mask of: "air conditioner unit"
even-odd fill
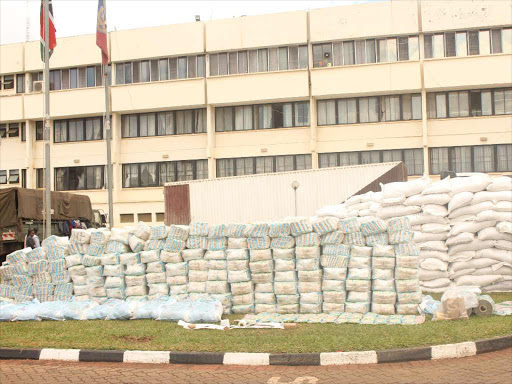
[[[32,93],[42,93],[44,90],[44,82],[42,81],[33,81]]]

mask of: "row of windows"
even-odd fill
[[[386,121],[413,120],[421,120],[422,116],[421,111],[421,94],[405,94],[403,95],[368,97],[318,101],[318,109],[317,113],[318,121],[318,125],[326,125],[347,124]]]
[[[174,111],[126,115],[122,115],[121,122],[122,137],[125,138],[183,134],[202,133],[206,133],[206,109],[195,109],[197,110]]]
[[[116,64],[116,84],[126,84],[144,82],[151,82],[178,79],[205,77],[205,55],[188,56],[150,60],[137,61],[121,63]]]
[[[507,172],[512,171],[512,144],[501,144],[497,145],[485,145],[457,147],[430,148],[430,174],[439,174],[443,171],[448,170],[456,172]]]
[[[299,46],[290,46],[239,51],[209,54],[210,66],[210,76],[226,75],[273,71],[279,71],[308,68],[308,49],[306,44]]]
[[[132,188],[143,187],[162,186],[168,182],[182,181],[204,179],[208,179],[208,160],[191,160],[189,161],[178,161],[150,163],[123,164],[122,168],[123,180],[123,188]]]
[[[102,165],[98,166],[71,167],[55,168],[55,191],[78,190],[103,189],[105,185],[105,166]]]
[[[49,78],[50,82],[50,90],[61,90],[81,88],[103,86],[104,75],[102,66],[98,65],[92,66],[71,68],[51,70]],[[43,72],[35,72],[31,73],[32,87],[34,81],[43,81]],[[111,83],[111,67],[108,65],[109,84]]]
[[[215,109],[215,113],[216,121],[215,128],[217,132],[262,129],[267,129],[289,127],[296,127],[309,126],[309,102],[295,102],[293,103],[280,103],[230,107],[221,107]]]
[[[21,131],[21,140],[24,141],[26,140],[26,133],[25,122],[17,122],[13,123],[5,124],[0,124],[0,138],[10,138],[19,137]]]
[[[429,58],[452,57],[456,56],[461,57],[470,55],[506,53],[512,53],[512,28],[505,29],[477,30],[438,33],[434,34],[426,34],[424,37],[424,42],[425,58]]]
[[[71,142],[84,141],[99,140],[103,139],[103,117],[92,117],[90,118],[84,118],[64,120],[56,120],[54,123],[54,143]],[[36,126],[36,140],[37,138],[37,124]]]
[[[424,171],[423,150],[421,149],[404,149],[400,150],[388,150],[370,151],[352,152],[330,153],[323,153],[319,154],[319,168],[356,165],[389,162],[402,161],[405,165],[409,176],[410,175],[422,175]]]
[[[504,89],[482,90],[431,93],[427,94],[427,98],[428,118],[466,117],[512,114],[512,88],[506,88]]]
[[[281,172],[299,170],[312,169],[312,156],[308,154],[306,155],[294,155],[276,156],[254,157],[239,158],[217,159],[217,177],[222,177],[239,176],[257,174]]]
[[[135,221],[135,214],[131,213],[128,213],[124,214],[120,214],[120,222],[123,223],[134,223]],[[152,222],[152,213],[137,213],[137,222],[144,221],[142,222],[148,223]],[[155,222],[164,222],[164,213],[160,212],[156,212],[155,215]]]
[[[418,47],[418,36],[402,36],[379,39],[370,39],[333,42],[313,45],[313,67],[325,67],[384,62],[392,62],[408,60],[419,60]]]
[[[13,170],[9,170],[9,172],[7,175],[7,170],[0,170],[0,184],[8,184],[6,183],[13,184],[17,184],[19,183],[20,175],[20,171],[17,169]],[[27,170],[22,170],[25,171]]]

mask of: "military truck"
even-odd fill
[[[44,226],[43,222],[44,214],[44,190],[17,188],[0,189],[0,262],[5,261],[6,255],[16,250],[23,248],[25,236],[30,228],[38,228],[38,235],[43,241]],[[69,193],[51,191],[51,207],[52,213],[51,234],[59,236],[69,235],[69,221],[78,220],[85,222],[87,226],[96,228],[105,226],[106,222],[105,214],[98,210],[93,210],[88,196]]]

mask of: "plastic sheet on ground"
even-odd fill
[[[339,313],[302,314],[279,314],[269,313],[251,314],[245,315],[244,320],[248,323],[308,323],[312,324],[327,323],[341,324],[346,323],[377,325],[381,324],[390,325],[415,325],[425,323],[425,315],[381,315],[370,312],[365,314],[361,314],[344,312]]]

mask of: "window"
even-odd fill
[[[36,141],[40,141],[44,140],[44,126],[43,121],[37,121],[36,124],[36,136],[35,134]]]
[[[196,77],[205,77],[206,75],[206,70],[205,65],[206,67],[205,60],[205,56],[203,55],[199,55],[201,56],[197,56],[197,73]]]
[[[179,57],[178,60],[178,79],[182,79],[187,78],[187,57]]]
[[[26,123],[24,122],[22,123],[21,124],[21,141],[24,142],[26,141]]]
[[[13,89],[14,87],[14,75],[6,75],[4,76],[3,77],[3,88],[4,90]]]
[[[512,144],[505,144],[496,146],[497,162],[497,171],[512,171]]]
[[[123,223],[133,223],[134,221],[134,214],[120,214],[120,222]]]
[[[19,182],[19,170],[9,170],[9,174],[8,183],[11,184],[18,184]]]
[[[237,74],[238,72],[238,58],[237,52],[230,52],[229,55],[229,74]]]
[[[70,88],[69,79],[69,69],[64,69],[61,71],[62,81],[62,89],[68,89]]]
[[[50,73],[50,90],[60,90],[61,88],[61,71],[59,70],[51,70]]]
[[[217,177],[222,177],[239,176],[257,174],[280,172],[299,170],[306,169],[311,169],[311,155],[305,155],[268,156],[262,157],[254,157],[222,159],[217,159]]]
[[[228,73],[228,57],[227,53],[219,53],[218,56],[218,74],[221,75],[227,75]]]
[[[37,169],[36,170],[36,188],[44,188],[44,168],[39,168]]]
[[[480,53],[479,48],[479,32],[477,31],[468,31],[468,54],[471,55],[477,55]]]
[[[423,150],[421,149],[409,149],[397,150],[375,151],[350,152],[340,153],[323,153],[319,154],[319,167],[321,168],[343,166],[378,163],[400,161],[404,162],[407,169],[408,175],[423,175]]]
[[[27,186],[27,171],[26,169],[22,169],[21,172],[21,186],[22,188],[26,188]]]
[[[458,172],[507,172],[512,171],[512,144],[500,144],[498,145],[485,145],[461,147],[430,148],[430,162],[431,174],[439,174],[443,171],[448,170]]]
[[[327,67],[333,65],[332,58],[332,43],[326,43],[320,44],[313,45],[313,68],[320,67]]]
[[[409,60],[419,60],[419,48],[418,37],[416,36],[410,36],[408,39],[408,52]]]
[[[6,124],[0,124],[0,138],[5,138],[7,133]]]
[[[5,170],[0,170],[0,184],[7,184],[7,171]]]
[[[196,77],[197,69],[197,57],[195,56],[190,56],[186,59],[188,59],[188,78],[194,78]]]
[[[344,65],[351,65],[355,64],[355,55],[354,42],[352,41],[346,41],[344,42],[343,43],[343,61]],[[332,62],[328,62],[328,66],[332,66]]]
[[[502,32],[502,49],[504,53],[512,53],[512,28],[507,28],[509,29],[503,29]]]
[[[158,213],[158,212],[154,215],[156,215],[156,222],[164,222],[165,214],[163,213]]]
[[[258,49],[258,72],[264,72],[268,71],[268,50],[266,49]]]
[[[507,88],[503,89],[483,90],[477,90],[453,92],[446,92],[427,95],[427,100],[428,118],[435,118],[481,116],[512,114],[512,88]]]
[[[409,46],[408,37],[398,37],[398,60],[400,61],[409,60]]]
[[[446,33],[444,34],[445,38],[445,56],[447,57],[451,57],[456,56],[456,46],[455,33],[453,32],[449,32],[451,33]]]
[[[103,139],[103,121],[102,117],[95,117],[89,118],[63,120],[58,120],[54,121],[54,142],[56,143],[84,141],[101,140]],[[36,131],[37,129],[37,122],[36,124]]]
[[[17,74],[16,77],[16,93],[25,93],[25,75],[23,74]]]
[[[140,221],[147,222],[152,222],[152,214],[150,213],[138,213],[137,215],[137,219],[140,223]]]
[[[405,120],[421,120],[421,94],[408,94],[410,95],[356,98],[332,100],[319,100],[317,105],[318,125],[325,125],[346,124],[379,122]]]
[[[169,111],[156,113],[121,115],[121,128],[122,138],[172,135],[181,134],[206,133],[206,109],[194,109],[196,110],[176,111]]]
[[[105,184],[105,166],[101,165],[99,166],[73,167],[59,168],[55,168],[55,188],[57,191],[76,190],[80,190],[103,189]]]
[[[502,47],[502,30],[500,29],[493,29],[491,32],[491,45],[492,53],[494,54],[503,52]]]
[[[188,161],[178,161],[154,163],[123,164],[122,168],[123,180],[123,188],[132,188],[162,186],[168,182],[202,179],[208,177],[208,160],[190,160]]]
[[[215,118],[216,122],[215,127],[216,132],[224,132],[238,130],[267,129],[309,125],[309,102],[296,102],[294,103],[279,103],[249,106],[225,107],[221,107],[215,108]]]
[[[78,69],[76,68],[71,68],[69,71],[69,87],[70,89],[74,89],[78,87]]]
[[[135,83],[139,83],[141,80],[141,73],[140,62],[133,62],[133,82]]]
[[[130,84],[133,82],[132,69],[132,63],[130,62],[124,64],[124,83],[126,84]]]
[[[15,137],[19,137],[19,124],[21,123],[10,123],[8,126],[8,131],[7,133],[8,137],[12,138]]]
[[[96,78],[95,67],[91,66],[89,67],[87,67],[87,87],[94,87],[95,85]]]
[[[304,46],[299,46],[299,68],[301,69],[308,68],[308,48],[305,44]]]
[[[150,80],[150,72],[151,74],[150,66],[150,62],[148,61],[142,61],[140,65],[141,76],[141,82],[149,82]]]
[[[86,68],[84,67],[78,69],[78,80],[79,88],[85,88],[86,86]],[[123,73],[124,75],[124,72]]]

